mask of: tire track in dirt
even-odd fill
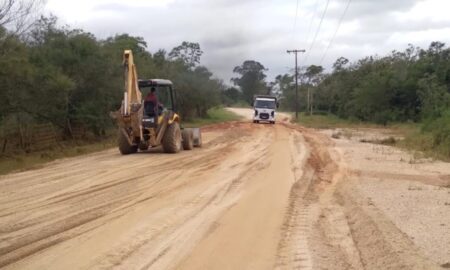
[[[395,178],[400,181],[428,181],[422,177],[432,176],[429,181],[445,189],[448,174],[436,173],[432,171],[404,173],[356,168],[348,163],[348,153],[327,136],[316,131],[284,122],[276,125],[258,125],[242,122],[233,122],[207,127],[203,149],[172,155],[149,153],[121,156],[114,150],[54,162],[39,170],[23,172],[0,177],[0,267],[7,269],[264,269],[438,269],[400,228],[356,184],[362,177],[379,178]]]
[[[306,162],[300,166],[302,170],[298,172],[297,180],[290,191],[289,204],[282,232],[282,237],[278,247],[276,269],[320,269],[324,268],[343,269],[360,269],[360,263],[351,238],[347,233],[348,229],[341,213],[331,202],[335,186],[343,176],[341,171],[344,170],[339,162],[339,156],[332,156],[331,150],[332,144],[328,139],[310,130],[291,125],[285,123],[285,127],[291,129],[303,138],[303,143],[308,150]],[[298,152],[293,154],[298,156],[302,152]],[[302,144],[297,141],[297,145]]]
[[[357,177],[361,174],[353,172],[344,161],[342,152],[337,149],[329,138],[312,130],[286,125],[286,127],[294,129],[301,133],[309,149],[309,155],[301,176],[293,186],[290,195],[289,207],[286,216],[278,251],[276,269],[283,269],[437,269],[439,268],[423,255],[410,239],[376,208],[361,195],[352,185],[350,179]]]
[[[39,172],[40,179],[33,178],[29,172],[13,175],[10,179],[1,178],[0,182],[3,192],[0,201],[9,203],[0,212],[0,221],[8,226],[1,225],[0,266],[37,258],[44,268],[49,268],[39,258],[30,255],[40,253],[56,247],[87,238],[101,229],[108,228],[111,223],[117,223],[129,213],[153,204],[162,206],[171,218],[183,212],[184,219],[168,220],[162,228],[166,229],[155,234],[171,233],[174,227],[182,227],[186,223],[200,215],[210,204],[221,205],[211,212],[219,211],[231,202],[222,203],[230,198],[236,198],[235,194],[239,193],[239,179],[252,171],[247,169],[260,161],[257,156],[242,152],[244,159],[225,161],[231,156],[244,149],[260,151],[264,152],[267,138],[261,135],[257,141],[247,139],[249,132],[227,130],[223,135],[205,143],[205,148],[186,158],[187,152],[179,155],[168,155],[154,154],[125,157],[114,155],[109,160],[106,156],[111,155],[112,151],[86,157],[86,163],[75,160],[62,161],[50,167],[47,174]],[[207,184],[214,180],[214,171],[225,164],[229,164],[226,168],[221,169],[228,176],[231,170],[236,172],[236,176],[222,181],[210,191]],[[186,203],[167,212],[167,207],[174,203],[168,201],[161,205],[161,201],[180,194],[186,193]],[[131,251],[123,253],[125,260],[153,241],[146,235],[145,241],[128,247]],[[20,183],[29,182],[31,187],[20,193],[16,192],[8,193],[8,189],[15,189],[14,182]],[[51,184],[56,180],[71,183],[61,190]],[[138,159],[142,158],[148,160],[149,155],[155,155],[153,162],[148,165]],[[209,191],[200,197],[196,187]],[[70,172],[62,174],[58,172],[67,166]],[[121,252],[111,252],[108,258],[116,257]],[[110,163],[119,157],[124,164]],[[92,162],[93,157],[100,161]],[[23,266],[29,264],[17,264]]]
[[[262,154],[262,159],[267,162],[253,167],[257,171],[242,182],[242,195],[235,205],[223,213],[219,219],[213,224],[209,234],[205,235],[188,256],[177,265],[175,269],[271,269],[273,265],[280,231],[282,224],[282,219],[290,188],[295,178],[291,169],[292,163],[289,153],[291,146],[291,135],[289,130],[277,125],[253,125],[254,129],[263,129],[267,136],[274,135],[268,141],[269,148],[264,152],[254,154]]]

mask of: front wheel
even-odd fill
[[[168,126],[163,136],[162,143],[163,148],[164,152],[169,153],[177,153],[181,150],[182,146],[182,139],[181,130],[179,125],[178,122],[174,122]]]

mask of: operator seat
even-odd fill
[[[152,128],[157,127],[158,121],[158,116],[157,109],[153,101],[144,101],[144,108],[143,123],[143,127],[148,128]]]

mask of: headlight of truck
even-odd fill
[[[256,109],[255,111],[255,116],[259,115],[258,114],[258,111]]]
[[[272,111],[271,114],[272,117],[276,116],[275,115],[275,111]]]

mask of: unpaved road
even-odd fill
[[[415,160],[410,155],[390,147],[361,143],[351,139],[330,139],[331,131],[321,132],[300,127],[281,121],[275,125],[258,125],[243,121],[212,126],[205,129],[203,148],[171,155],[156,152],[121,156],[116,149],[54,162],[40,169],[0,177],[0,266],[6,269],[441,269],[450,265],[450,167],[448,163]],[[248,116],[252,111],[241,109],[238,113]]]

